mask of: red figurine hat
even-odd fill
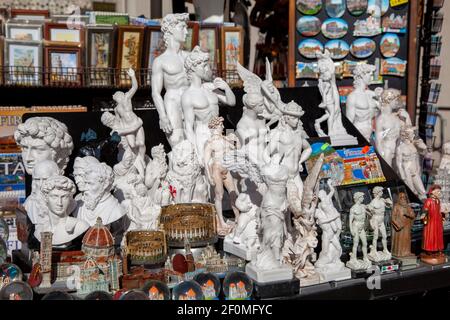
[[[428,192],[428,196],[430,196],[434,190],[439,189],[441,189],[441,186],[436,184],[435,184],[431,186],[429,191]]]

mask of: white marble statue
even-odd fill
[[[74,218],[69,216],[70,212],[70,205],[73,200],[73,196],[76,190],[74,183],[68,178],[60,175],[48,178],[43,184],[41,188],[42,195],[48,209],[48,223],[44,224],[37,224],[35,229],[34,236],[40,241],[41,232],[53,232],[52,245],[56,247],[61,247],[70,245],[71,241],[82,235],[90,226],[88,223],[80,219]]]
[[[168,164],[166,163],[166,159],[167,155],[162,144],[160,144],[151,148],[151,155],[152,159],[148,162],[146,170],[145,181],[144,179],[145,184],[149,190],[149,193],[152,199],[153,203],[163,206],[170,204],[171,197],[168,184],[166,178],[168,171]]]
[[[367,248],[367,237],[365,227],[367,212],[367,207],[364,203],[364,193],[360,192],[356,192],[353,197],[354,200],[354,204],[351,208],[349,214],[349,224],[350,232],[352,236],[353,240],[352,252],[350,254],[350,258],[346,265],[349,268],[353,270],[364,270],[370,268],[372,264],[368,257]],[[361,242],[361,247],[363,255],[363,259],[358,259],[357,253],[358,251],[359,242]]]
[[[331,136],[348,135],[342,123],[342,117],[340,105],[340,98],[338,89],[336,83],[334,62],[331,58],[328,50],[324,50],[326,52],[317,54],[318,60],[319,76],[318,87],[322,97],[322,101],[319,107],[325,110],[325,115],[315,121],[315,128],[319,136]],[[328,134],[325,134],[321,127],[321,123],[327,121]]]
[[[146,151],[145,140],[145,135],[143,127],[143,121],[133,112],[132,99],[138,88],[138,82],[136,78],[135,72],[133,69],[129,69],[127,73],[130,77],[132,81],[132,88],[126,93],[119,91],[113,95],[113,99],[117,104],[114,110],[114,115],[106,111],[102,116],[101,120],[104,125],[109,127],[122,138],[122,145],[126,144],[131,152],[135,155],[135,161],[134,166],[143,177],[145,169],[145,155]]]
[[[232,225],[226,223],[223,217],[222,208],[222,204],[225,188],[228,193],[236,221],[239,216],[239,212],[235,205],[238,193],[234,179],[229,171],[223,165],[224,154],[232,152],[239,147],[239,142],[236,136],[232,134],[224,137],[223,133],[224,128],[223,124],[224,118],[216,116],[209,121],[208,127],[211,132],[210,137],[204,146],[204,160],[206,176],[210,185],[214,188],[214,194],[215,206],[218,219],[218,226],[217,230],[220,235],[225,235],[231,232]]]
[[[60,175],[61,174],[60,170],[54,161],[50,160],[44,160],[37,163],[34,167],[32,174],[33,177],[32,182],[32,190],[30,196],[25,200],[24,207],[30,220],[34,224],[44,224],[43,220],[47,218],[47,210],[42,194],[41,189],[42,185],[46,180],[52,176]]]
[[[380,105],[381,111],[376,119],[375,140],[375,144],[378,152],[389,165],[392,166],[398,141],[400,136],[400,130],[403,123],[395,112],[401,106],[401,92],[396,89],[386,89],[382,92]]]
[[[257,233],[257,223],[256,219],[257,215],[258,207],[252,203],[250,198],[248,194],[242,193],[238,196],[235,204],[240,213],[236,227],[233,232],[230,236],[235,244],[244,244],[248,250],[257,249],[259,245],[259,241]]]
[[[354,81],[353,83],[354,89],[347,98],[346,107],[346,116],[355,126],[365,138],[369,142],[373,131],[373,124],[372,122],[377,109],[377,96],[374,91],[373,91],[368,88],[376,68],[375,66],[364,63],[362,64],[358,64],[353,71]]]
[[[201,203],[206,203],[208,198],[208,186],[203,175],[201,173],[201,167],[199,159],[197,157],[195,146],[187,140],[184,140],[176,145],[168,155],[169,159],[169,170],[166,179],[169,185],[173,187],[176,191],[175,199],[173,199],[175,203],[190,203],[194,202]]]
[[[392,207],[392,201],[387,198],[382,198],[383,194],[383,187],[376,186],[373,190],[373,199],[367,207],[370,217],[370,225],[373,231],[373,238],[372,243],[368,256],[369,260],[376,262],[385,261],[391,259],[391,254],[388,249],[387,244],[387,235],[385,221],[385,216],[386,206]],[[380,233],[382,240],[383,251],[377,251],[377,246],[378,240]]]
[[[78,170],[75,175],[79,185],[80,194],[77,198],[77,207],[74,214],[77,218],[87,222],[90,226],[94,226],[99,216],[104,224],[108,225],[122,218],[126,213],[119,204],[119,202],[111,193],[114,181],[114,175],[112,169],[104,163],[100,163],[96,158],[92,157],[76,158]]]
[[[325,190],[319,190],[318,197],[320,201],[316,210],[315,213],[316,222],[322,231],[321,241],[322,249],[315,264],[315,269],[321,274],[323,279],[329,281],[338,279],[332,277],[345,278],[350,278],[351,276],[348,269],[346,269],[344,263],[341,261],[342,249],[340,242],[340,236],[342,229],[342,224],[340,214],[336,209],[333,203],[333,197],[335,193],[335,189],[332,181],[330,178],[327,183],[330,190],[328,195]]]
[[[229,106],[234,106],[236,102],[235,95],[227,83],[222,78],[215,78],[211,83],[212,73],[209,62],[209,53],[201,51],[200,47],[196,46],[186,58],[185,63],[185,67],[190,86],[182,95],[181,102],[183,113],[183,118],[186,138],[196,146],[199,159],[203,159],[203,152],[205,144],[210,136],[210,132],[208,128],[209,121],[213,118],[219,116],[219,103]]]
[[[189,85],[184,67],[184,63],[187,53],[182,50],[182,46],[186,39],[188,33],[187,28],[187,22],[190,16],[186,13],[180,14],[169,14],[164,17],[161,24],[161,29],[166,47],[164,52],[153,61],[152,68],[151,84],[153,101],[158,112],[160,121],[160,127],[164,132],[172,148],[184,139],[183,115],[181,105],[181,98],[184,91]],[[165,94],[163,99],[162,94],[162,89],[165,89]]]
[[[450,169],[450,142],[447,142],[443,144],[442,149],[441,160],[439,165],[439,169],[441,170],[445,170],[447,173]]]
[[[396,149],[396,166],[400,176],[409,188],[422,200],[426,199],[427,197],[426,191],[421,177],[422,169],[419,152],[423,154],[427,151],[427,147],[421,139],[415,140],[415,128],[410,126],[404,126],[401,131],[400,136],[400,142]]]
[[[27,174],[32,175],[34,166],[39,162],[45,160],[52,160],[57,164],[59,169],[63,172],[66,167],[74,147],[72,138],[68,132],[67,126],[54,118],[46,117],[33,117],[18,125],[14,135],[17,145],[20,146],[22,153],[22,158]]]

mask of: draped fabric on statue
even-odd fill
[[[424,209],[427,213],[427,222],[424,227],[423,234],[423,242],[422,246],[423,250],[432,252],[441,251],[444,249],[443,232],[443,226],[442,215],[440,205],[440,201],[437,199],[428,198],[425,202]]]

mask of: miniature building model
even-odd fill
[[[164,263],[167,258],[167,248],[166,239],[164,231],[131,231],[126,234],[126,240],[125,253],[131,261],[131,264],[151,264]]]

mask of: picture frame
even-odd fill
[[[145,28],[141,26],[118,26],[118,36],[116,62],[116,67],[118,70],[116,85],[121,86],[127,86],[131,84],[131,81],[128,76],[126,71],[130,68],[132,68],[138,73],[141,68],[143,45]]]
[[[223,26],[221,33],[221,47],[222,67],[223,77],[225,81],[231,84],[239,84],[241,81],[236,71],[236,61],[243,65],[244,61],[243,38],[244,34],[243,32],[243,28],[239,26],[237,27]]]
[[[23,23],[16,21],[8,21],[5,26],[5,33],[7,39],[15,40],[32,41],[42,41],[43,37],[43,28],[42,24],[31,24]]]
[[[196,22],[191,21],[187,22],[187,27],[188,33],[186,37],[185,43],[182,46],[182,50],[190,52],[199,42],[199,23],[197,22]]]
[[[88,25],[90,21],[90,16],[88,15],[71,15],[61,14],[59,15],[52,15],[52,18],[53,22],[63,24],[72,23],[70,24],[75,24]]]
[[[162,32],[160,26],[147,26],[145,29],[145,42],[144,47],[142,67],[148,71],[144,76],[143,83],[146,85],[151,85],[151,72],[152,66],[154,59],[164,52],[165,48],[165,45]]]
[[[45,81],[47,85],[66,85],[81,86],[83,82],[82,79],[82,51],[80,45],[68,45],[64,43],[57,43],[53,42],[45,46],[45,63],[46,77]]]
[[[221,46],[220,35],[220,25],[216,24],[201,24],[199,31],[199,38],[198,43],[202,51],[208,52],[210,55],[210,63],[212,70],[220,71],[221,67],[220,50]]]
[[[85,32],[84,27],[78,24],[77,28],[69,29],[68,25],[63,23],[56,23],[50,22],[52,23],[46,22],[44,29],[44,39],[48,41],[55,42],[79,43],[84,47],[85,39]]]
[[[40,10],[20,9],[11,9],[11,17],[12,19],[31,20],[45,20],[49,18],[50,18],[50,11],[48,10]]]
[[[42,42],[32,41],[25,41],[11,40],[5,39],[5,62],[4,83],[11,85],[34,86],[42,85],[43,82],[42,75],[43,60],[42,55]]]
[[[123,26],[128,26],[130,22],[130,17],[128,13],[105,12],[102,11],[92,11],[94,12],[90,12],[90,23],[95,24],[105,24]]]
[[[85,61],[87,69],[86,81],[88,85],[103,86],[111,85],[113,80],[112,78],[113,58],[116,51],[115,44],[115,29],[113,26],[101,25],[86,25],[86,40]]]

